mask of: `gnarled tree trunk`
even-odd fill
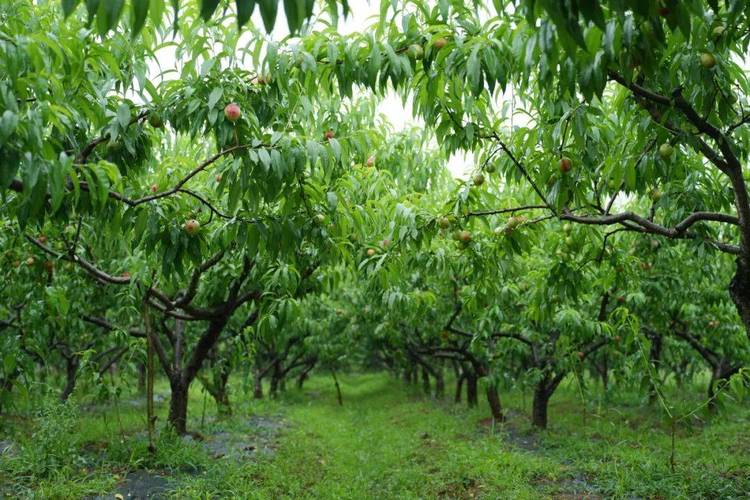
[[[532,424],[537,428],[546,429],[548,421],[548,405],[551,398],[560,383],[563,379],[565,374],[561,373],[553,377],[548,374],[536,384],[532,405]]]

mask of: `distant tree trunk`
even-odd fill
[[[60,401],[66,402],[74,390],[76,385],[79,365],[79,360],[77,356],[73,355],[65,357],[66,365],[66,383],[60,395]]]
[[[253,374],[253,398],[257,400],[258,399],[262,399],[263,397],[262,377],[259,369],[255,367]]]
[[[718,391],[720,391],[728,381],[730,377],[737,373],[739,371],[739,367],[730,366],[723,358],[717,366],[713,368],[711,378],[707,389],[708,403],[708,410],[715,411],[717,407],[716,396]]]
[[[663,339],[661,335],[656,332],[648,332],[647,335],[651,342],[651,346],[649,352],[649,361],[654,368],[654,372],[658,374],[661,362],[661,358]],[[649,404],[653,404],[657,401],[658,395],[658,389],[653,378],[649,377]]]
[[[279,388],[280,378],[280,364],[277,360],[274,364],[273,369],[271,375],[271,379],[269,391],[269,396],[273,399],[277,397]]]
[[[423,391],[428,397],[431,393],[431,388],[430,383],[429,374],[426,368],[422,366],[422,371]]]
[[[456,389],[454,398],[454,402],[457,404],[461,402],[463,389],[463,385],[465,378],[465,374],[461,373],[456,380]]]
[[[308,377],[311,370],[315,367],[316,363],[316,359],[314,359],[306,365],[299,375],[297,382],[298,389],[302,389],[304,384]]]
[[[607,353],[603,353],[602,357],[600,362],[594,362],[593,364],[597,371],[603,386],[605,393],[608,389],[609,373],[608,360]]]
[[[493,384],[488,384],[486,391],[487,395],[487,399],[491,410],[492,416],[495,421],[503,421],[504,417],[500,400],[497,386]]]
[[[217,406],[217,412],[219,416],[228,416],[232,414],[231,404],[229,399],[228,390],[228,381],[231,371],[229,364],[221,362],[221,364],[216,372],[213,373],[211,379],[202,376],[201,381],[204,387],[213,398]]]
[[[477,375],[473,371],[469,370],[466,374],[467,394],[467,403],[469,407],[476,407],[478,403],[478,382]]]
[[[332,377],[334,381],[336,391],[338,404],[343,407],[343,399],[342,394],[335,370],[331,370]]]
[[[442,400],[445,396],[445,383],[443,371],[442,366],[438,366],[435,371],[435,399]]]
[[[138,376],[138,392],[141,394],[146,394],[147,378],[146,362],[140,362],[137,364]]]

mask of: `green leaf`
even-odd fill
[[[75,11],[75,9],[80,2],[80,0],[62,0],[62,7],[64,15],[66,18]]]
[[[117,111],[117,118],[118,122],[122,129],[126,129],[129,125],[131,119],[130,108],[127,103],[121,103]]]
[[[603,31],[605,28],[605,22],[603,12],[601,8],[599,0],[580,0],[579,5],[581,12],[586,20],[593,22],[595,25]]]
[[[249,20],[251,16],[255,6],[255,0],[236,0],[237,12],[237,17],[238,25],[240,28],[246,24]]]
[[[217,7],[219,3],[219,0],[201,0],[201,5],[200,14],[202,18],[206,21],[210,20]]]
[[[223,87],[215,87],[210,93],[208,101],[208,105],[209,109],[213,108],[218,101],[220,100],[223,95]]]
[[[301,25],[303,18],[304,14],[299,11],[298,6],[298,0],[284,0],[284,8],[287,20],[289,30],[291,34],[295,34],[298,30]]]
[[[17,114],[9,110],[6,110],[0,119],[0,146],[2,146],[15,130],[18,124],[18,118]]]
[[[148,0],[132,0],[132,36],[135,37],[143,29],[148,12],[150,1]]]
[[[258,2],[261,15],[265,28],[267,32],[271,32],[274,27],[276,19],[278,6],[277,4],[277,0],[259,0]]]
[[[100,2],[97,11],[97,24],[99,33],[103,35],[115,27],[120,17],[124,4],[124,0],[105,0],[107,1]]]

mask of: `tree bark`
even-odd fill
[[[185,381],[179,375],[170,380],[171,396],[168,417],[169,424],[177,434],[182,435],[186,434],[187,430],[186,426],[187,420],[189,382]]]
[[[256,368],[253,375],[253,398],[257,400],[263,398],[263,393],[262,378],[260,372],[260,370]]]
[[[476,407],[478,403],[478,380],[476,374],[470,371],[466,374],[467,394],[467,403],[469,407]]]
[[[297,385],[298,389],[302,389],[304,384],[308,377],[310,372],[314,368],[316,361],[314,360],[308,364],[302,371],[299,376],[297,381]]]
[[[504,416],[502,410],[501,402],[500,400],[497,386],[493,384],[488,384],[486,391],[488,401],[493,419],[499,422],[504,420]]]
[[[729,288],[730,295],[735,305],[735,307],[745,328],[749,340],[750,338],[750,267],[744,256],[739,256],[736,261],[736,272],[730,283]]]
[[[423,391],[428,397],[431,393],[431,388],[430,383],[429,374],[426,368],[422,367],[422,371]]]
[[[442,400],[445,396],[445,382],[442,367],[439,365],[435,371],[435,399]]]
[[[532,424],[536,427],[543,429],[546,429],[548,421],[548,403],[551,396],[546,389],[546,384],[543,382],[539,382],[535,388],[532,406]]]
[[[146,362],[140,362],[137,364],[138,376],[138,391],[141,395],[146,393],[147,378]]]
[[[536,427],[543,429],[547,429],[548,417],[548,405],[549,401],[565,375],[565,373],[561,373],[553,377],[548,375],[538,382],[534,392],[532,407],[532,424]]]
[[[76,385],[79,365],[79,360],[75,355],[70,357],[66,357],[66,383],[60,395],[60,400],[63,402],[67,401],[74,390]]]
[[[656,332],[652,332],[648,334],[651,344],[649,354],[649,360],[654,368],[654,372],[658,374],[661,361],[661,356],[663,341],[662,336]],[[658,395],[658,389],[655,384],[654,380],[650,378],[649,381],[649,404],[653,404],[656,402]]]
[[[463,387],[464,379],[465,381],[465,376],[462,372],[458,377],[456,381],[456,389],[454,398],[454,402],[456,403],[460,403],[462,398]]]
[[[337,378],[336,373],[333,369],[331,372],[334,381],[337,397],[337,399],[339,406],[343,406],[343,399],[342,394],[339,383]]]

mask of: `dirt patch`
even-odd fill
[[[482,495],[482,484],[474,478],[466,477],[458,480],[447,483],[438,491],[437,496],[439,498],[476,498]]]
[[[530,482],[534,486],[550,496],[554,499],[561,500],[566,499],[578,499],[597,500],[603,498],[596,493],[596,489],[583,474],[573,474],[560,477],[554,477],[546,475],[541,475],[533,477]]]
[[[525,451],[534,452],[540,450],[541,444],[537,434],[531,429],[521,429],[517,422],[523,416],[512,410],[506,410],[505,421],[497,421],[492,418],[486,418],[479,421],[480,432],[487,433],[491,432],[501,436],[503,441],[514,447]]]
[[[17,453],[17,448],[13,442],[8,440],[0,440],[0,456],[9,457],[15,456]]]
[[[109,500],[113,498],[119,498],[118,495],[125,499],[165,499],[172,488],[171,482],[165,473],[140,470],[136,470],[127,474],[119,484],[115,491],[110,494],[102,496],[91,497],[92,500]]]
[[[212,458],[228,458],[241,461],[255,458],[261,456],[267,458],[274,455],[277,444],[278,437],[282,430],[288,426],[287,422],[278,416],[263,416],[255,415],[250,417],[240,426],[233,425],[230,429],[220,425],[215,427],[209,432],[197,439],[191,436],[186,436],[184,440],[198,442]]]

